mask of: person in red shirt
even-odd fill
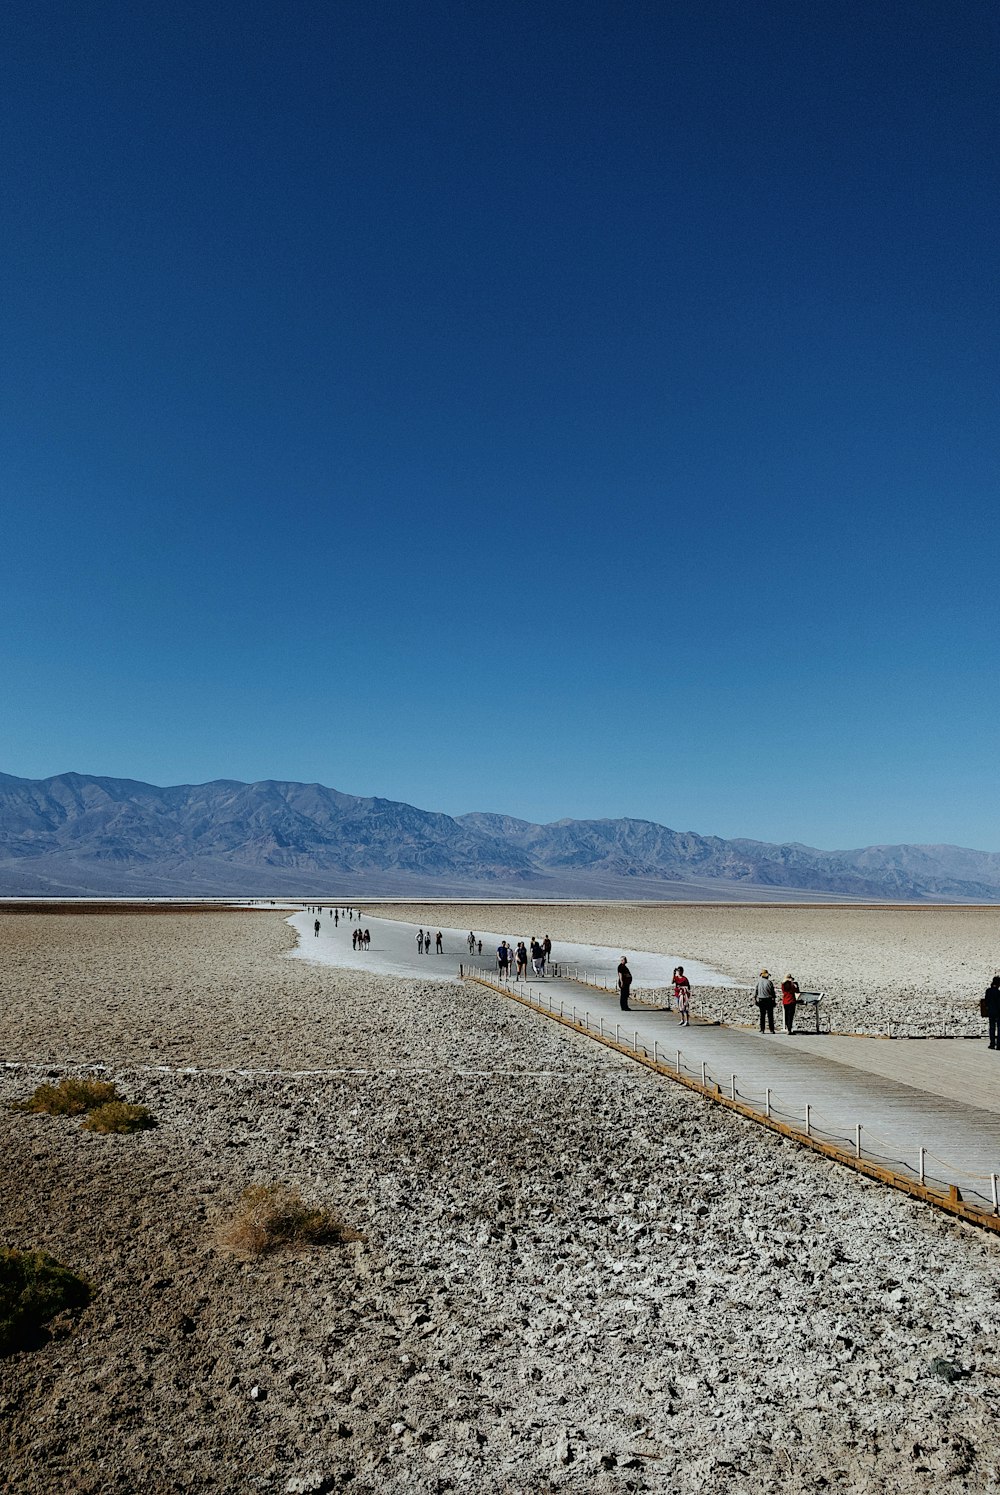
[[[799,985],[790,973],[781,983],[781,997],[783,1006],[784,1026],[785,1033],[790,1035],[792,1033],[795,1010],[800,989]]]
[[[690,983],[684,972],[683,966],[679,966],[674,969],[673,976],[674,999],[677,1010],[682,1011],[686,1010],[681,1001],[682,993],[688,998],[687,1006],[689,1011]]]

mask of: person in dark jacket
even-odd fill
[[[775,986],[767,969],[762,969],[756,985],[755,999],[759,1010],[760,1033],[764,1033],[766,1020],[771,1034],[775,1033],[774,1014],[776,995]]]
[[[994,975],[991,984],[986,990],[983,1001],[989,1026],[989,1048],[1000,1051],[1000,975]]]
[[[623,955],[617,969],[618,978],[617,985],[620,997],[620,1006],[623,1011],[629,1011],[629,995],[633,977],[627,963],[627,956]]]

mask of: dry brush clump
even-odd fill
[[[142,1105],[119,1100],[115,1100],[89,1111],[82,1123],[82,1129],[89,1131],[104,1134],[116,1133],[127,1134],[149,1129],[156,1125],[155,1119],[149,1109]]]
[[[127,1102],[119,1095],[114,1082],[71,1077],[65,1077],[56,1084],[40,1084],[29,1099],[14,1103],[13,1109],[25,1113],[64,1116],[83,1116],[83,1129],[101,1134],[120,1133],[128,1134],[148,1129],[156,1125],[155,1118],[145,1106]]]
[[[14,1109],[26,1113],[76,1116],[120,1099],[114,1082],[72,1077],[65,1077],[56,1084],[40,1084],[28,1100],[14,1103]]]
[[[91,1285],[43,1251],[22,1251],[0,1247],[0,1355],[31,1348],[43,1339],[45,1326],[56,1320],[79,1312],[90,1302],[94,1291]]]
[[[243,1191],[231,1215],[218,1226],[216,1234],[220,1245],[240,1256],[257,1256],[281,1250],[304,1250],[312,1246],[342,1244],[362,1239],[358,1233],[345,1226],[324,1208],[307,1204],[297,1188],[279,1183],[251,1185]]]

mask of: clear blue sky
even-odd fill
[[[880,841],[948,841],[1000,850],[998,793],[997,10],[984,0],[917,3],[586,3],[135,3],[8,2],[3,11],[2,531],[0,769],[33,778],[71,769],[168,783],[225,777],[310,779],[453,812],[492,808],[538,819],[629,814],[699,831],[845,847]]]

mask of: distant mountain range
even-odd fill
[[[34,781],[0,774],[0,896],[300,896],[668,899],[761,901],[833,899],[1000,902],[1000,855],[948,846],[878,846],[830,853],[799,845],[702,836],[635,819],[563,820],[545,826],[486,812],[452,817],[384,799],[355,797],[318,784],[266,781],[250,784],[228,780],[161,788],[140,782],[70,773]]]

